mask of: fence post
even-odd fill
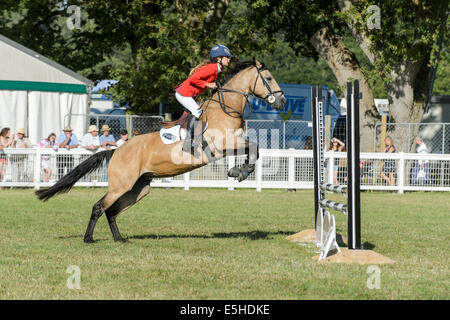
[[[228,169],[227,171],[228,173],[231,168],[235,167],[235,163],[236,157],[234,156],[229,156],[231,157],[227,157],[226,159],[228,163]],[[232,177],[228,177],[228,182],[229,180],[231,184],[234,180],[236,179]],[[234,189],[235,188],[231,186],[227,188],[229,191],[233,191]]]
[[[288,184],[291,189],[295,188],[294,187],[295,179],[295,158],[293,154],[290,154],[288,158]]]
[[[36,148],[35,150],[34,161],[35,159],[34,166],[34,173],[33,173],[35,189],[38,190],[40,189],[40,176],[41,156],[41,152],[40,148]]]
[[[189,188],[190,174],[191,173],[188,172],[184,173],[184,190],[189,190]]]
[[[256,177],[256,190],[257,192],[261,192],[262,188],[262,156],[260,156],[256,163],[255,173]]]
[[[328,175],[327,179],[328,183],[334,184],[334,170],[335,156],[334,152],[330,152],[327,164],[328,170]]]
[[[404,152],[400,152],[399,154],[400,156],[398,168],[397,184],[399,188],[398,192],[399,194],[403,194],[404,192],[405,174],[404,176],[405,170],[405,154]]]

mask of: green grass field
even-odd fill
[[[380,265],[380,289],[368,289],[367,282],[369,277],[368,266],[344,264],[319,264],[312,259],[317,250],[311,245],[301,245],[285,240],[287,236],[302,230],[313,228],[313,190],[290,192],[282,190],[265,190],[259,193],[252,190],[192,189],[188,191],[177,189],[153,189],[149,196],[117,218],[120,231],[129,241],[125,243],[114,243],[105,217],[100,219],[94,234],[95,244],[83,244],[83,237],[93,204],[104,194],[105,189],[74,189],[70,193],[56,197],[43,204],[34,197],[33,190],[0,190],[1,217],[0,228],[2,238],[0,242],[0,299],[274,299],[450,299],[449,255],[450,193],[409,193],[404,195],[376,192],[362,192],[362,239],[366,246],[396,261],[395,265]],[[71,274],[66,273],[68,266],[78,266],[81,273],[80,289],[69,289],[66,283]],[[335,212],[338,233],[346,234],[346,223],[344,214]]]

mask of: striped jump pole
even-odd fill
[[[360,97],[359,86],[359,81],[355,80],[353,85],[351,81],[347,83],[347,112],[346,135],[347,161],[347,186],[341,186],[325,183],[325,162],[324,155],[325,141],[323,104],[322,87],[318,86],[314,86],[311,90],[312,102],[313,134],[314,180],[315,220],[316,229],[319,214],[323,217],[325,208],[336,210],[347,214],[348,244],[348,249],[362,249],[360,234],[360,167],[359,114],[359,101]],[[325,199],[325,191],[338,193],[347,197],[347,204],[339,203]]]

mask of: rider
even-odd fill
[[[191,70],[188,78],[179,85],[175,87],[175,94],[176,98],[185,108],[189,110],[191,114],[189,117],[187,125],[187,131],[188,131],[185,142],[182,149],[189,152],[193,148],[197,147],[194,140],[194,131],[196,124],[202,113],[202,111],[200,107],[194,99],[198,95],[208,88],[214,89],[218,87],[215,82],[220,71],[228,65],[232,57],[234,57],[226,46],[217,44],[210,51],[209,60],[206,60]]]

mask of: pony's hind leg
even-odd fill
[[[126,241],[121,235],[117,226],[116,221],[116,217],[122,212],[137,202],[149,193],[150,189],[150,183],[152,179],[152,173],[145,173],[136,181],[131,190],[121,195],[111,206],[106,209],[105,214],[107,218],[113,237],[115,241]]]
[[[84,242],[86,243],[90,243],[94,242],[93,238],[93,234],[95,227],[96,224],[99,218],[100,218],[104,211],[102,204],[104,198],[102,198],[95,204],[94,205],[92,209],[92,213],[84,236]]]

